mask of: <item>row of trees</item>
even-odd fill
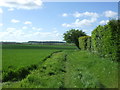
[[[79,46],[79,43],[78,38],[83,36],[87,36],[86,33],[81,30],[77,30],[79,29],[75,30],[77,29],[72,29],[63,34],[64,36],[64,40],[68,43],[73,43],[78,47],[76,48],[81,49]]]
[[[65,33],[64,34],[64,40],[68,43],[75,43],[75,44],[78,48],[79,49],[85,50],[94,51],[100,55],[100,56],[105,57],[110,57],[111,59],[119,61],[120,57],[120,21],[118,20],[110,20],[106,25],[102,26],[99,25],[99,26],[92,31],[92,36],[87,36],[86,33],[81,30],[72,29],[68,31]]]

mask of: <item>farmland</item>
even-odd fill
[[[67,46],[65,47],[61,46],[45,45],[3,45],[2,48],[3,48],[2,52],[3,56],[2,59],[3,57],[3,70],[7,71],[6,70],[9,68],[7,67],[16,68],[16,69],[22,66],[27,66],[31,64],[36,64],[42,60],[53,52],[60,50],[68,49],[68,50],[72,48],[74,49],[76,47]]]
[[[115,1],[113,2],[100,2],[102,1],[94,2],[85,2],[69,0],[60,1],[28,0],[1,0],[0,6],[0,16],[2,16],[2,20],[0,22],[0,84],[0,90],[12,89],[10,90],[19,89],[23,90],[30,89],[56,89],[60,90],[65,89],[77,89],[81,90],[91,89],[91,90],[98,89],[107,89],[120,90],[120,44],[120,18],[119,14],[120,8],[120,2]]]
[[[40,45],[17,45],[13,44],[15,45],[3,45],[2,48],[3,48],[2,52],[2,56],[3,62],[2,60],[3,70],[3,79],[4,77],[3,82],[4,80],[6,81],[5,77],[6,78],[9,79],[13,80],[11,79],[16,79],[15,77],[19,76],[17,75],[14,77],[8,77],[11,75],[9,75],[11,72],[12,70],[12,74],[14,72],[21,71],[21,69],[24,70],[25,68],[32,69],[37,67],[37,64],[40,64],[45,57],[49,56],[51,53],[62,50],[63,49],[68,49],[71,47],[67,46],[69,47],[65,46],[67,47],[59,46],[60,47],[56,46]],[[23,72],[19,72],[19,74],[21,73]]]
[[[51,45],[3,45],[3,64],[3,75],[4,77],[3,88],[118,88],[118,63],[109,60],[104,58],[101,58],[98,56],[89,52],[77,50],[75,46]],[[22,75],[25,74],[26,76]],[[27,73],[24,72],[29,72]]]

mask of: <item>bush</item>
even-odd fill
[[[99,25],[92,33],[92,40],[93,50],[97,52],[100,56],[104,57],[108,57],[112,59],[112,60],[119,61],[120,59],[120,54],[119,56],[120,52],[120,38],[119,34],[120,36],[120,31],[118,26],[119,26],[118,20],[110,20],[107,25],[101,26]]]
[[[21,80],[27,76],[30,72],[32,70],[37,69],[37,65],[34,65],[33,63],[33,65],[25,67],[22,67],[17,70],[11,69],[11,68],[7,71],[3,71],[2,74],[2,79],[3,77],[2,81],[4,82],[11,81],[16,81]]]
[[[88,36],[87,41],[87,50],[91,51],[92,49],[92,43],[91,36]]]
[[[91,37],[89,36],[82,36],[84,37],[79,37],[79,46],[81,49],[82,50],[91,50]]]
[[[111,59],[112,60],[116,61],[120,61],[120,20],[110,20],[107,25],[101,26],[99,25],[98,27],[94,29],[92,33],[92,37],[88,36],[84,36],[79,38],[79,46],[81,49],[82,50],[88,50],[94,52],[100,56],[102,57],[106,57]]]

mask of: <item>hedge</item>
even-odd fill
[[[90,35],[87,39],[87,45],[86,49],[89,51],[93,50],[92,49],[92,42],[91,37]]]
[[[83,37],[79,37],[79,46],[81,50],[91,50],[91,37],[89,36],[81,36]]]
[[[84,36],[79,38],[79,46],[81,49],[82,50],[88,50],[94,52],[102,57],[106,57],[111,59],[112,60],[116,61],[120,61],[120,21],[118,20],[111,20],[108,22],[109,23],[103,26],[100,26],[100,25],[92,31],[92,35],[91,37],[89,36]]]
[[[120,31],[118,20],[113,20],[109,21],[107,25],[101,26],[99,25],[92,33],[92,43],[94,51],[96,51],[99,55],[103,57],[107,57],[111,58],[111,59],[116,61],[120,61]]]

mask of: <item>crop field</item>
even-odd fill
[[[9,73],[10,75],[12,71],[12,73],[15,72],[22,70],[20,69],[24,70],[26,68],[30,68],[32,69],[37,67],[37,64],[40,64],[42,61],[43,60],[52,53],[58,51],[67,49],[65,50],[67,50],[76,48],[73,46],[63,46],[65,47],[57,45],[56,46],[54,45],[50,46],[52,45],[14,45],[16,44],[12,45],[12,44],[10,45],[3,45],[2,48],[2,61],[3,77],[5,80],[6,81],[5,77],[6,78],[17,79],[13,77],[9,77]]]
[[[66,46],[66,47],[61,46],[41,45],[37,46],[39,45],[3,45],[2,56],[3,62],[2,60],[3,64],[3,70],[5,70],[5,71],[9,68],[16,68],[16,69],[23,66],[27,66],[31,64],[35,64],[39,62],[45,58],[45,57],[49,55],[53,52],[60,50],[68,49],[71,47],[69,46],[70,47]],[[75,48],[74,46],[73,48]]]
[[[118,88],[118,63],[109,60],[104,58],[101,58],[98,56],[89,52],[77,50],[75,46],[52,45],[3,45],[2,59],[3,71],[3,88]]]

